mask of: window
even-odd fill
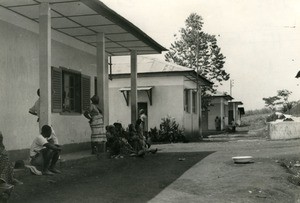
[[[62,72],[63,76],[62,79],[63,93],[62,108],[62,112],[74,112],[81,113],[81,77],[80,73],[77,73],[63,70]]]
[[[194,91],[192,93],[192,112],[194,113],[198,113],[196,112],[197,110],[197,106],[196,108],[197,102],[197,93],[198,92]]]
[[[184,92],[184,112],[185,110],[188,114],[190,111],[190,106],[189,108],[190,103],[189,92],[191,92],[187,89],[185,89]]]
[[[90,77],[83,75],[79,72],[63,68],[58,68],[52,67],[52,112],[65,113],[81,113],[90,106]]]

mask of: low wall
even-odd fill
[[[291,139],[300,138],[300,122],[290,121],[286,121],[282,122],[272,122],[268,123],[268,135],[271,140],[287,139]]]

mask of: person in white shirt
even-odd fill
[[[29,113],[38,117],[37,120],[37,122],[39,122],[40,114],[40,99],[39,97],[38,99],[33,106],[29,109]],[[58,139],[56,135],[52,126],[51,125],[52,132],[50,137],[46,139],[51,143],[54,144],[59,144],[58,141]],[[37,95],[40,97],[40,89],[37,90]]]
[[[37,122],[39,122],[40,112],[40,99],[39,97],[38,99],[33,106],[29,109],[29,113],[38,117],[37,120]],[[37,95],[40,97],[40,89],[37,90]]]
[[[52,130],[50,126],[46,125],[44,125],[41,130],[41,134],[34,139],[31,146],[30,151],[31,164],[41,170],[44,175],[52,175],[55,173],[62,173],[57,169],[55,167],[57,160],[58,162],[59,155],[62,149],[60,145],[51,143],[46,139],[51,136],[52,132]]]
[[[147,134],[148,127],[147,126],[147,115],[145,114],[145,110],[143,109],[142,108],[139,112],[139,119],[141,119],[142,123],[141,122],[142,131],[143,135]]]

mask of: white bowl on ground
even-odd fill
[[[235,164],[236,163],[248,163],[253,161],[253,157],[251,156],[235,156],[237,157],[232,157],[232,158]]]

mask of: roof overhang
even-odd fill
[[[140,86],[142,87],[137,87],[137,90],[140,91],[145,91],[150,90],[154,87],[152,86]],[[131,91],[131,87],[124,87],[120,89],[118,90],[122,92],[125,91]]]
[[[106,53],[112,56],[116,56],[129,55],[133,50],[138,52],[136,54],[159,54],[163,51],[167,51],[167,49],[163,47],[155,41],[133,24],[98,0],[0,0],[0,6],[11,11],[31,20],[37,23],[39,22],[39,5],[44,2],[49,2],[51,9],[51,21],[52,29],[95,47],[97,43],[96,38],[97,33],[104,33],[106,41],[105,46]]]
[[[137,87],[137,91],[145,91],[147,94],[149,101],[150,105],[152,105],[152,90],[153,86],[139,86],[141,87]],[[126,102],[127,106],[129,106],[129,92],[131,91],[131,87],[124,87],[118,90],[122,93]]]
[[[212,86],[214,83],[210,81],[201,75],[196,73],[198,72],[194,71],[196,70],[192,70],[190,71],[186,71],[187,75],[185,76],[190,80],[196,83],[198,82],[196,81],[201,81],[200,87],[201,86]]]
[[[236,101],[232,100],[233,101],[229,101],[229,103],[235,103],[237,105],[242,105],[244,104],[240,101]]]
[[[213,95],[210,97],[215,98],[223,98],[227,100],[228,100],[228,101],[233,99],[233,97],[229,95]]]
[[[245,113],[244,107],[243,106],[239,106],[238,109],[241,115],[244,115]]]
[[[300,77],[300,70],[295,77],[298,78]]]

